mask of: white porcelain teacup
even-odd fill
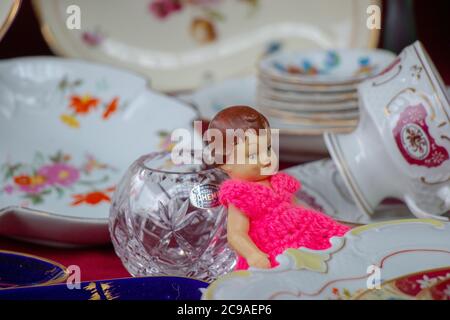
[[[392,197],[402,199],[417,217],[430,217],[447,219],[439,216],[450,210],[450,100],[446,95],[443,82],[420,42],[416,42],[404,49],[396,60],[378,76],[362,83],[358,86],[361,114],[360,121],[356,130],[349,134],[325,134],[325,139],[328,149],[355,201],[361,209],[369,215],[373,213],[377,205],[385,198]]]

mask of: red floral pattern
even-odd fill
[[[437,284],[430,289],[431,297],[432,295],[433,300],[450,300],[450,279],[447,279]]]
[[[449,159],[448,151],[443,147],[437,144],[435,140],[429,132],[428,126],[426,122],[427,112],[422,103],[414,106],[409,106],[400,114],[400,118],[397,123],[393,131],[396,143],[402,155],[408,163],[431,168],[440,166],[443,162]]]
[[[450,268],[434,271],[425,271],[414,275],[403,277],[395,281],[394,286],[403,293],[410,296],[414,297],[418,295],[423,289],[431,287],[440,280],[447,278],[450,274]]]

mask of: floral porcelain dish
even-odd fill
[[[20,7],[21,0],[4,0],[0,2],[0,41],[6,33],[14,20],[15,17]]]
[[[151,78],[153,89],[171,91],[196,88],[203,84],[253,72],[255,60],[266,53],[281,49],[368,47],[376,47],[379,33],[366,27],[367,9],[370,4],[380,4],[380,1],[364,0],[342,0],[338,2],[323,0],[312,1],[302,0],[225,0],[187,1],[165,0],[137,0],[130,2],[115,0],[108,1],[106,14],[105,1],[73,0],[34,0],[46,40],[54,51],[69,57],[83,58],[129,68]],[[82,24],[80,29],[68,29],[65,24],[68,17],[77,12],[78,7],[82,13]]]
[[[203,299],[250,299],[254,300],[265,299],[351,299],[357,297],[368,289],[372,288],[371,292],[380,291],[376,287],[408,274],[420,272],[424,270],[447,268],[450,264],[450,252],[448,244],[450,240],[450,223],[431,219],[408,219],[382,222],[361,226],[348,231],[343,237],[332,237],[330,248],[325,250],[288,249],[276,258],[280,266],[269,270],[256,268],[244,271],[239,271],[223,276],[209,286],[203,293]],[[420,234],[420,237],[410,236]]]
[[[259,65],[259,71],[264,75],[270,79],[290,83],[308,85],[347,85],[358,82],[364,79],[375,75],[386,67],[395,59],[395,55],[388,51],[377,49],[343,49],[339,50],[331,50],[303,51],[298,53],[292,52],[281,52],[262,59]]]
[[[110,200],[116,184],[129,164],[139,155],[158,150],[171,148],[170,130],[177,128],[192,129],[192,120],[196,118],[195,111],[173,99],[154,93],[146,88],[146,80],[136,75],[106,66],[66,59],[38,57],[7,60],[0,63],[0,232],[5,235],[30,239],[43,242],[61,242],[67,244],[85,244],[104,243],[109,241],[107,226]]]
[[[68,274],[65,267],[55,262],[35,256],[14,252],[0,250],[0,290],[5,289],[31,286],[55,284],[63,281],[67,278]]]

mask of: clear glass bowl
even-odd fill
[[[236,262],[236,255],[227,245],[226,230],[227,209],[217,203],[217,187],[228,177],[221,169],[207,167],[203,164],[184,165],[176,165],[171,161],[170,152],[161,152],[142,156],[131,165],[119,184],[114,195],[110,212],[110,231],[113,244],[116,252],[129,272],[134,276],[165,275],[172,275],[190,277],[210,281],[232,270]]]

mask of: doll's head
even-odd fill
[[[271,146],[272,141],[269,122],[263,115],[254,109],[248,106],[231,106],[219,112],[211,121],[208,128],[208,133],[214,136],[213,140],[217,139],[216,134],[222,138],[221,148],[214,148],[215,160],[219,159],[221,168],[228,173],[231,177],[251,181],[256,181],[265,179],[269,175],[276,173],[278,166],[278,161],[274,151],[272,153]]]

